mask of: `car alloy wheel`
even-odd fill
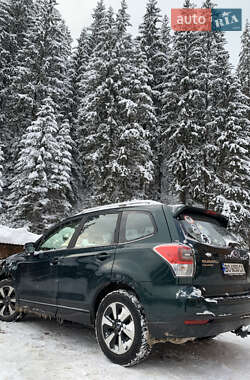
[[[15,308],[16,300],[15,291],[13,287],[9,285],[6,285],[1,288],[0,289],[0,315],[3,317],[10,317],[16,313]]]
[[[103,352],[112,362],[125,366],[133,366],[144,360],[149,354],[151,350],[151,346],[148,342],[149,333],[147,323],[142,306],[138,300],[135,294],[130,291],[120,289],[107,294],[98,307],[95,324],[96,334],[99,345]]]
[[[132,345],[134,341],[135,333],[135,326],[133,317],[131,313],[127,307],[123,303],[114,302],[109,305],[106,309],[103,314],[102,321],[102,332],[103,338],[109,350],[119,355],[123,354],[129,350]]]
[[[0,282],[0,320],[8,322],[11,322],[21,318],[22,314],[16,311],[16,294],[15,289],[11,280],[3,280],[1,281]]]

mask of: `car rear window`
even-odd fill
[[[187,238],[191,238],[202,243],[213,246],[222,247],[227,247],[232,244],[237,244],[238,242],[235,236],[231,233],[216,219],[212,217],[202,215],[190,214],[186,214],[181,216],[180,223],[182,227]]]

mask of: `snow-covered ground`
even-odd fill
[[[106,359],[98,347],[93,331],[78,325],[67,324],[60,327],[55,321],[44,321],[32,316],[27,316],[24,321],[11,324],[0,322],[0,380],[78,380],[89,379],[116,380],[122,378],[128,380],[162,379],[175,380],[196,380],[201,379],[210,380],[246,380],[250,379],[250,337],[243,339],[230,333],[224,334],[208,342],[188,343],[184,345],[160,344],[155,346],[151,355],[147,361],[136,367],[124,368],[113,364]]]

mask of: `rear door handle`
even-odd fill
[[[59,259],[60,258],[56,257],[52,259],[50,263],[50,266],[53,266],[58,264],[59,260]]]
[[[106,252],[103,252],[99,254],[98,253],[97,258],[98,260],[103,261],[110,257],[110,254]]]

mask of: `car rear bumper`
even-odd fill
[[[197,338],[213,336],[226,332],[237,330],[243,326],[247,326],[250,325],[250,294],[240,296],[209,298],[186,299],[182,312],[179,308],[174,318],[164,321],[155,322],[149,321],[149,326],[150,338],[154,341],[175,338]]]
[[[211,319],[207,324],[201,325],[185,325],[185,320],[180,320],[166,323],[162,322],[149,323],[149,330],[151,339],[160,341],[164,339],[179,338],[198,338],[214,336],[218,335],[225,332],[234,331],[244,326],[250,325],[250,317],[243,320],[242,321],[241,316],[235,317],[231,317],[222,317]]]

